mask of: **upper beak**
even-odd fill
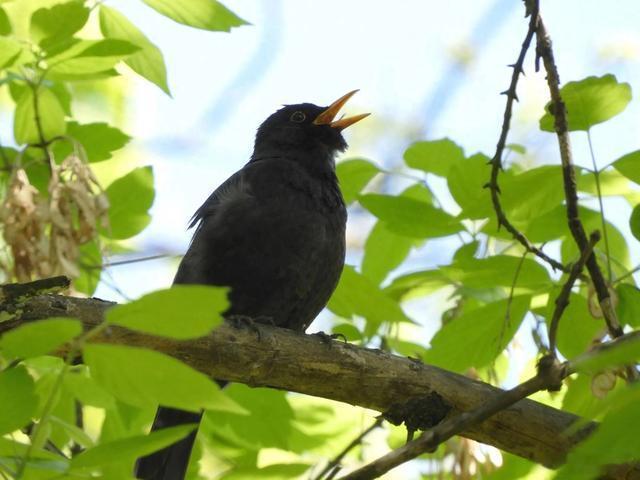
[[[344,95],[334,102],[312,122],[316,125],[328,125],[339,130],[342,130],[370,115],[369,113],[361,114],[336,120],[334,120],[340,110],[353,95],[358,92],[358,90],[354,90]]]

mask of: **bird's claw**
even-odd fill
[[[258,323],[263,323],[258,320],[259,317],[255,319],[249,316],[245,315],[231,315],[226,319],[235,329],[248,328],[255,333],[259,341],[262,340],[262,334],[257,324]]]
[[[313,334],[313,335],[318,337],[322,342],[328,345],[331,345],[331,341],[339,339],[343,340],[344,343],[348,343],[346,338],[344,334],[338,333],[328,334],[324,332],[317,332]]]

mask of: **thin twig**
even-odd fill
[[[519,242],[524,246],[527,251],[531,252],[548,263],[555,269],[567,272],[569,269],[556,260],[550,257],[537,247],[532,244],[508,219],[502,207],[500,199],[500,190],[498,182],[499,173],[502,169],[502,158],[510,126],[514,100],[518,100],[516,89],[520,74],[524,73],[523,66],[525,58],[535,33],[538,16],[537,2],[534,2],[535,6],[534,11],[530,13],[530,19],[529,26],[518,57],[515,63],[510,65],[513,69],[510,85],[506,91],[502,92],[507,98],[500,136],[496,147],[496,151],[491,161],[491,177],[486,186],[490,189],[492,202],[497,217],[498,227],[503,226]]]
[[[418,438],[353,472],[341,478],[341,480],[370,480],[378,477],[399,465],[413,459],[426,452],[433,452],[437,446],[463,430],[483,421],[500,411],[536,392],[546,389],[555,390],[567,374],[567,368],[551,357],[543,357],[538,366],[538,372],[535,376],[510,390],[503,392],[475,409],[447,419],[433,428],[425,432]]]
[[[369,427],[365,430],[357,437],[331,461],[326,466],[317,476],[315,480],[321,480],[328,474],[330,475],[324,480],[331,480],[338,472],[337,467],[338,467],[343,458],[355,447],[360,444],[367,435],[377,428],[380,427],[383,421],[383,417],[378,417],[378,419]]]
[[[551,99],[551,111],[554,117],[554,128],[558,141],[562,166],[569,228],[580,251],[585,251],[588,241],[584,227],[579,217],[577,188],[568,127],[567,111],[560,92],[560,80],[558,71],[555,61],[551,41],[543,21],[539,16],[536,29],[537,45],[536,51],[537,56],[536,60],[542,59],[545,71]],[[607,284],[595,256],[591,255],[587,260],[586,265],[597,295],[610,335],[615,338],[621,336],[623,332],[614,309]]]
[[[572,267],[568,277],[555,301],[555,308],[550,322],[549,333],[549,349],[551,354],[557,358],[556,348],[557,342],[557,331],[560,319],[566,308],[569,304],[570,295],[573,285],[581,273],[588,259],[591,255],[594,247],[600,238],[600,233],[595,230],[591,235],[586,249],[582,251],[580,258]]]

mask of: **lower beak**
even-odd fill
[[[349,117],[344,117],[334,121],[335,118],[341,109],[346,103],[359,90],[354,90],[344,95],[334,102],[325,110],[319,114],[313,122],[316,125],[328,125],[339,130],[342,130],[370,115],[369,113],[361,114]]]

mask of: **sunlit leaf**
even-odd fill
[[[67,135],[77,141],[81,143],[89,162],[97,162],[110,159],[113,153],[122,148],[128,143],[131,138],[120,130],[105,123],[98,123],[80,124],[74,121],[67,122]],[[74,151],[74,146],[71,141],[65,141],[63,142],[57,142],[54,146],[54,152],[58,160],[62,160]]]
[[[496,255],[486,258],[479,259],[473,258],[463,258],[455,261],[451,264],[440,268],[441,273],[453,282],[459,282],[470,288],[482,288],[499,286],[510,287],[514,284],[516,288],[538,289],[550,286],[551,282],[549,275],[546,269],[533,259],[504,255]]]
[[[95,74],[111,69],[119,62],[141,49],[138,46],[126,41],[117,39],[106,39],[102,40],[81,40],[74,43],[67,49],[49,59],[49,72],[58,78],[64,79],[68,76],[82,75],[83,76]]]
[[[629,221],[631,232],[636,239],[640,241],[640,203],[633,208]]]
[[[578,294],[572,293],[569,298],[569,303],[559,321],[557,333],[557,346],[561,354],[566,358],[571,358],[586,351],[592,346],[598,335],[602,333],[604,328],[601,319],[596,319],[590,314],[586,298]],[[547,325],[551,321],[552,315],[555,308],[555,300],[560,290],[559,287],[552,290],[550,295],[546,313]]]
[[[52,318],[50,319],[27,323],[4,334],[0,339],[0,349],[7,356],[11,358],[26,358],[44,355],[51,352],[82,333],[82,326],[79,320],[66,318]]]
[[[151,350],[119,345],[93,344],[85,347],[83,353],[84,360],[91,370],[92,377],[117,398],[128,404],[143,407],[162,405],[196,412],[204,408],[242,413],[242,409],[224,395],[216,384],[203,374],[173,358]]]
[[[0,7],[0,35],[5,36],[9,35],[12,31],[12,28],[10,20],[5,10]],[[0,66],[2,63],[0,60]],[[0,51],[2,51],[1,47]]]
[[[364,254],[362,262],[362,274],[371,279],[374,283],[378,284],[382,283],[389,273],[403,262],[416,242],[411,238],[393,233],[381,222],[377,222],[367,237],[364,249]]]
[[[51,90],[41,87],[37,91],[37,116],[35,107],[34,92],[30,89],[25,89],[17,103],[14,120],[14,136],[18,144],[35,143],[40,143],[41,139],[39,134],[42,134],[43,140],[47,141],[64,134],[66,131],[66,124],[64,120],[65,115],[62,107],[55,94]],[[39,119],[39,129],[35,119]]]
[[[624,325],[629,325],[633,327],[640,327],[640,290],[633,285],[622,283],[615,288],[618,295],[618,312],[620,322]]]
[[[451,168],[447,177],[447,181],[450,192],[456,202],[462,210],[461,217],[476,219],[491,217],[495,215],[492,206],[490,198],[490,192],[485,186],[489,180],[490,172],[489,158],[485,155],[481,154],[476,154],[455,165]]]
[[[452,320],[441,328],[431,341],[431,349],[426,353],[425,361],[441,367],[458,372],[462,372],[471,367],[482,367],[486,365],[498,356],[508,344],[519,327],[529,306],[530,296],[516,296],[510,301],[506,299],[491,303],[464,313],[459,317]]]
[[[10,67],[19,57],[21,53],[23,48],[21,44],[13,39],[4,37],[0,37],[0,69]]]
[[[563,86],[560,91],[562,99],[566,106],[569,131],[587,131],[593,126],[606,121],[623,111],[631,100],[631,86],[627,83],[619,83],[613,74],[600,77],[591,76],[579,81],[570,82]],[[554,132],[554,117],[549,111],[552,105],[547,103],[546,112],[540,120],[540,127],[542,131]]]
[[[156,85],[169,95],[170,93],[167,83],[167,76],[166,67],[162,53],[144,34],[119,11],[101,4],[100,9],[100,27],[104,37],[124,40],[128,41],[142,49],[124,60],[126,64],[130,66],[132,70]]]
[[[148,435],[143,435],[107,442],[84,451],[72,459],[70,466],[72,470],[102,466],[125,460],[133,460],[139,457],[147,455],[174,443],[183,438],[197,427],[194,423],[185,425],[175,426],[152,432]]]
[[[153,186],[153,173],[151,167],[140,167],[117,179],[107,187],[106,192],[110,205],[109,212],[109,228],[105,235],[115,239],[123,239],[131,237],[142,231],[149,223],[151,219],[148,211],[153,202],[155,194]]]
[[[395,299],[401,299],[408,295],[415,295],[417,296],[429,294],[446,286],[451,284],[450,280],[444,275],[440,269],[413,272],[400,276],[394,279],[392,283],[383,290],[390,296]]]
[[[200,337],[209,333],[222,322],[222,314],[229,306],[226,288],[195,285],[176,285],[169,289],[155,291],[127,304],[122,304],[110,309],[106,313],[106,321],[142,332],[178,339],[187,339]]]
[[[34,382],[32,378],[23,366],[6,369],[0,372],[0,435],[12,432],[26,425],[35,414],[38,403],[38,398],[35,393]]]
[[[338,177],[340,186],[345,202],[348,204],[354,201],[362,190],[373,178],[380,170],[377,166],[367,160],[359,158],[355,158],[339,162],[336,166],[336,173]]]
[[[591,353],[582,358],[577,359],[574,363],[574,367],[576,371],[587,373],[596,373],[610,367],[619,366],[640,361],[640,336],[634,336],[625,339],[615,344],[610,345],[600,351]]]
[[[80,0],[74,0],[64,3],[60,3],[48,8],[41,8],[35,11],[31,17],[30,33],[32,38],[37,42],[41,42],[45,40],[50,44],[71,36],[82,28],[88,20],[90,11]]]
[[[142,0],[148,5],[160,13],[177,22],[193,27],[208,30],[229,32],[232,28],[247,24],[248,23],[236,15],[216,0],[184,0],[177,2],[170,0]]]
[[[637,150],[621,157],[614,162],[612,166],[623,175],[637,184],[640,184],[640,150]]]
[[[359,203],[381,220],[387,229],[400,235],[419,239],[440,237],[454,234],[463,228],[456,219],[444,211],[426,202],[402,196],[397,196],[377,194],[367,194],[358,196]]]
[[[619,408],[614,408],[608,413],[595,431],[573,449],[569,453],[566,464],[562,466],[554,478],[558,480],[581,480],[589,478],[598,478],[604,466],[609,465],[621,464],[638,460],[638,452],[637,433],[640,429],[640,402],[627,402]]]
[[[404,156],[405,163],[410,167],[447,178],[450,169],[464,160],[464,153],[463,149],[451,140],[447,138],[439,140],[417,142],[413,144],[405,151]]]
[[[383,322],[396,322],[411,321],[406,315],[398,303],[379,289],[373,282],[355,270],[352,266],[346,265],[344,269],[338,286],[329,302],[328,308],[336,314],[346,319],[355,316],[365,317],[374,329]]]
[[[291,424],[294,419],[294,412],[288,400],[285,392],[263,388],[254,389],[241,384],[232,384],[226,389],[229,399],[241,407],[248,414],[241,416],[236,415],[232,412],[216,411],[208,411],[203,418],[203,423],[209,427],[214,426],[214,430],[217,434],[229,439],[231,444],[242,445],[244,449],[275,448],[286,449],[295,448],[291,443]]]

